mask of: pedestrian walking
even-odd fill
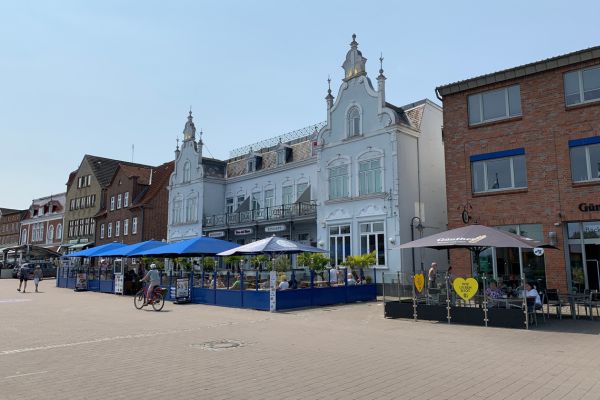
[[[43,278],[43,272],[40,266],[41,265],[36,265],[33,275],[34,276],[35,292],[38,292],[38,287],[39,283]]]
[[[22,293],[26,292],[27,283],[29,276],[29,270],[25,264],[22,264],[20,268],[18,273],[19,281],[19,286],[17,290],[17,291],[21,291],[22,284],[23,285],[23,289]]]

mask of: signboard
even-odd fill
[[[114,293],[117,294],[123,294],[123,285],[124,277],[122,273],[115,273],[114,276],[115,281],[114,288]]]
[[[271,225],[273,226],[269,226],[265,227],[265,232],[271,233],[274,232],[281,232],[286,230],[286,226],[284,225]]]
[[[218,238],[226,236],[224,231],[216,231],[214,232],[210,232],[208,233],[208,237],[214,238]]]
[[[244,235],[248,235],[253,233],[253,229],[251,228],[239,228],[241,229],[236,229],[234,232],[235,235],[239,236]]]
[[[416,274],[413,279],[414,281],[415,289],[420,293],[421,293],[424,287],[424,275],[422,274]]]
[[[538,256],[542,256],[544,253],[544,249],[539,247],[537,247],[533,249],[533,251],[534,255]]]
[[[473,297],[477,293],[478,289],[478,282],[474,278],[470,278],[464,279],[459,277],[454,279],[453,283],[453,287],[456,293],[463,299],[467,301]]]
[[[276,276],[276,271],[270,271],[270,283],[269,288],[270,286],[269,299],[269,311],[272,312],[276,311],[276,280],[277,274]]]
[[[177,278],[176,283],[176,291],[175,295],[176,299],[180,300],[188,300],[189,298],[189,280],[186,278]]]
[[[78,272],[76,275],[75,291],[82,291],[87,290],[87,274],[84,272]]]

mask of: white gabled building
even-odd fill
[[[169,242],[203,234],[245,244],[274,234],[329,249],[333,265],[338,265],[349,255],[376,251],[378,268],[396,271],[411,272],[414,264],[417,270],[434,259],[444,264],[438,252],[416,251],[414,261],[410,251],[400,254],[397,246],[419,236],[445,230],[447,224],[441,107],[426,99],[403,107],[394,106],[386,101],[385,78],[381,65],[375,90],[366,72],[366,64],[354,36],[343,65],[345,75],[336,100],[329,89],[326,98],[328,121],[250,146],[235,150],[227,161],[202,158],[202,140],[195,142],[195,130],[190,112],[181,149],[176,150],[176,165],[169,188]]]

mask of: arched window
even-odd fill
[[[62,232],[63,234],[62,224],[58,224],[56,230],[56,236],[57,240],[62,240]]]
[[[54,227],[53,225],[49,225],[48,228],[47,237],[47,239],[50,243],[54,238]]]
[[[191,165],[189,161],[186,161],[184,165],[183,172],[183,182],[186,183],[191,181]]]
[[[191,197],[186,200],[186,222],[196,222],[197,220],[196,203],[196,199],[195,197]]]
[[[356,136],[361,134],[361,121],[360,112],[358,107],[352,107],[348,113],[348,122],[347,120],[348,128],[348,137]]]
[[[178,224],[182,223],[182,200],[180,197],[176,197],[174,201],[173,208],[173,214],[172,223],[174,224]]]
[[[22,237],[21,239],[22,243],[20,244],[28,244],[27,241],[27,231],[28,230],[24,229],[22,231]]]

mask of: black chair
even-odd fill
[[[547,312],[547,316],[549,319],[549,311],[552,306],[556,308],[556,313],[560,320],[562,317],[562,311],[563,303],[559,293],[557,289],[546,289]]]
[[[600,318],[600,312],[598,311],[600,307],[600,293],[596,291],[592,291],[590,295],[590,300],[588,305],[590,310],[590,317],[593,321],[593,310],[596,309],[597,314]]]
[[[534,322],[537,327],[537,322],[536,301],[536,297],[531,296],[533,297],[527,297],[526,299],[527,307],[527,311],[529,326],[530,326],[532,321]]]

